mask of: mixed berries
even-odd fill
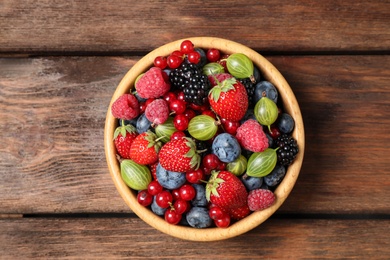
[[[137,77],[134,92],[124,94],[114,101],[111,108],[112,115],[118,119],[119,125],[113,137],[121,168],[122,179],[132,190],[136,191],[139,204],[148,208],[171,224],[178,225],[185,225],[197,228],[217,227],[224,228],[256,211],[263,210],[272,206],[277,198],[273,192],[283,179],[289,166],[294,160],[298,152],[297,141],[291,136],[295,126],[293,117],[284,111],[276,87],[262,77],[261,72],[245,54],[240,53],[226,54],[215,48],[207,49],[196,48],[190,40],[184,40],[176,51],[165,57],[161,56],[155,57],[153,65],[146,71]]]

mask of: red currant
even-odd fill
[[[273,139],[277,139],[281,134],[280,130],[275,126],[273,125],[272,124],[269,131],[268,129],[268,132]]]
[[[182,59],[184,59],[185,56],[184,53],[178,50],[176,50],[174,51],[170,54],[181,58]]]
[[[182,131],[176,131],[171,135],[170,140],[177,140],[181,139],[181,138],[186,136],[184,132]]]
[[[197,170],[191,171],[186,173],[186,178],[188,182],[196,184],[199,184],[202,179],[203,181],[204,175],[203,169],[199,168]]]
[[[201,56],[199,52],[195,51],[194,51],[188,54],[188,60],[190,63],[197,64],[200,62],[201,58]]]
[[[157,68],[165,69],[167,66],[167,58],[163,56],[157,56],[154,60],[154,66],[159,67]]]
[[[188,54],[194,51],[194,47],[193,43],[189,40],[185,40],[181,43],[180,47],[180,51],[185,54]]]
[[[177,99],[180,100],[184,101],[185,103],[185,95],[183,91],[181,91],[177,93]]]
[[[217,227],[222,228],[226,228],[230,225],[231,219],[229,215],[227,214],[226,214],[221,218],[215,219],[214,222]]]
[[[189,120],[190,121],[194,116],[195,118],[196,114],[194,110],[187,108],[189,109],[186,109],[183,113]]]
[[[207,50],[206,56],[209,61],[211,62],[215,62],[219,60],[221,56],[221,54],[219,50],[214,48],[210,48],[212,49]]]
[[[137,195],[137,200],[140,205],[144,206],[148,206],[152,203],[153,199],[153,196],[146,190],[141,190]]]
[[[214,154],[208,154],[204,156],[202,160],[203,166],[211,170],[216,169],[221,162],[218,157]]]
[[[240,126],[240,122],[238,121],[232,121],[224,119],[221,119],[222,125],[225,131],[226,132],[234,136],[236,135],[238,127]]]
[[[164,216],[165,220],[169,223],[175,225],[179,223],[181,221],[182,215],[177,213],[175,209],[172,209],[170,208],[165,211]]]
[[[203,112],[202,110],[202,115],[207,115],[215,119],[216,119],[216,114],[211,110],[204,110]]]
[[[148,192],[152,195],[153,195],[153,196],[158,194],[163,191],[163,187],[161,185],[157,180],[154,180],[150,182],[147,188]]]
[[[222,211],[223,210],[219,207],[214,205],[209,208],[209,214],[210,218],[214,220],[222,218],[222,217],[227,214],[226,213]]]
[[[176,100],[172,100],[169,104],[169,107],[171,111],[177,114],[183,114],[186,109],[186,105],[185,101],[177,99],[174,99]]]
[[[163,98],[168,104],[174,100],[176,100],[176,96],[175,93],[171,92],[167,92],[167,93],[163,95]]]
[[[195,198],[196,194],[196,190],[195,189],[192,185],[188,184],[185,184],[181,186],[179,190],[180,196],[180,198],[184,200],[189,201]]]
[[[167,59],[167,63],[169,67],[169,68],[174,69],[178,68],[181,64],[183,62],[183,58],[179,56],[171,54],[172,55],[169,55]]]
[[[189,121],[187,117],[183,114],[177,114],[173,119],[173,123],[175,128],[180,131],[185,131],[188,127]]]
[[[158,206],[162,208],[166,208],[172,204],[173,199],[172,195],[169,191],[165,190],[156,195],[156,202]]]
[[[146,104],[145,103],[147,102],[140,102],[139,104],[140,114],[144,113],[146,108]]]
[[[174,201],[178,200],[179,198],[180,200],[180,195],[179,188],[172,190],[171,192],[173,200]]]
[[[176,200],[173,206],[178,214],[182,214],[188,211],[190,208],[191,207],[189,201],[184,200],[179,198],[179,199]]]

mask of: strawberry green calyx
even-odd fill
[[[209,96],[216,102],[217,102],[222,92],[227,92],[231,90],[235,90],[234,84],[238,83],[236,82],[238,81],[234,78],[230,78],[226,79],[221,82],[219,82],[217,81],[217,85],[212,88],[209,93]],[[216,78],[214,79],[218,80]]]
[[[190,165],[190,166],[196,170],[199,168],[201,160],[201,158],[197,150],[195,142],[194,143],[193,139],[187,137],[183,137],[185,140],[186,138],[186,144],[190,149],[185,155],[185,157],[190,158],[191,158]]]
[[[156,134],[149,130],[148,130],[145,135],[144,138],[147,142],[148,140],[148,144],[147,148],[154,147],[157,154],[159,152],[162,146],[162,142],[159,140],[164,137],[166,136],[164,136],[159,138],[158,139]]]
[[[124,120],[122,120],[122,125],[117,127],[114,132],[114,135],[113,139],[115,140],[118,136],[120,133],[125,138],[127,133],[131,133],[131,134],[136,132],[136,128],[133,125],[129,124],[125,125]]]
[[[221,183],[225,182],[226,181],[218,177],[219,171],[213,171],[206,185],[206,197],[207,201],[210,201],[211,194],[212,195],[219,197],[219,195],[217,189]]]

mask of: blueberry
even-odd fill
[[[260,82],[261,80],[261,73],[258,67],[256,66],[254,66],[254,70],[253,75],[255,79],[256,82]]]
[[[143,115],[140,115],[137,121],[136,128],[137,128],[137,132],[140,134],[147,131],[151,126],[152,123],[147,119],[145,113],[141,114]]]
[[[277,103],[278,98],[278,94],[277,90],[273,84],[267,81],[260,81],[260,82],[256,84],[254,94],[254,103],[257,103],[263,96],[263,92],[265,95],[265,96]]]
[[[279,118],[277,124],[277,126],[280,131],[281,132],[286,134],[291,133],[294,128],[295,124],[295,122],[293,118],[288,114],[286,113],[282,113]]]
[[[133,118],[135,119],[127,120],[119,120],[119,125],[122,126],[123,122],[125,126],[126,125],[130,124],[135,127],[136,127],[137,121],[138,118]]]
[[[198,67],[203,68],[204,64],[205,66],[207,62],[207,58],[206,53],[202,48],[195,48],[194,50],[198,52],[200,54],[201,58],[201,59],[197,65]]]
[[[249,191],[253,190],[258,189],[262,186],[263,182],[263,178],[261,177],[253,177],[245,175],[244,175],[240,178],[242,182],[247,189]]]
[[[196,191],[196,197],[191,201],[192,205],[193,206],[197,206],[204,207],[208,205],[208,202],[206,198],[205,187],[204,185],[198,184],[192,184]]]
[[[274,139],[267,133],[265,133],[268,140],[268,147],[272,148],[273,146],[274,148],[275,143]]]
[[[228,133],[222,133],[217,136],[214,140],[212,144],[212,153],[216,155],[223,162],[229,163],[234,161],[238,158],[241,153],[241,148],[236,138],[230,134]]]
[[[139,102],[144,102],[148,99],[140,97],[137,92],[136,94],[135,92],[135,96]]]
[[[165,169],[159,164],[158,163],[156,170],[156,174],[158,182],[165,188],[171,190],[176,189],[182,186],[186,181],[186,179],[185,174],[178,172],[169,171]]]
[[[267,186],[274,187],[280,183],[283,179],[286,173],[286,168],[282,165],[277,164],[271,173],[264,177],[264,181]]]
[[[156,196],[153,197],[153,203],[152,201],[151,208],[152,212],[153,212],[157,215],[162,216],[164,215],[166,210],[168,209],[164,208],[161,208],[161,207],[157,205],[156,200]]]
[[[186,216],[187,221],[190,226],[196,228],[205,228],[211,226],[213,222],[209,215],[207,208],[201,207],[192,207]]]

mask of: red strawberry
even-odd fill
[[[135,127],[129,124],[125,126],[123,122],[121,126],[117,127],[114,133],[114,142],[116,149],[118,153],[122,158],[129,159],[130,157],[130,148],[133,141],[138,135],[137,131],[136,131]]]
[[[164,71],[157,67],[152,67],[139,78],[135,85],[137,93],[141,98],[147,98],[145,99],[154,98],[158,98],[162,96],[170,90],[170,84],[166,80],[166,76]]]
[[[187,172],[193,170],[198,169],[200,164],[201,158],[197,151],[195,142],[191,138],[185,137],[178,138],[180,139],[171,140],[164,145],[161,149],[159,155],[159,161],[162,167],[168,171],[181,172]]]
[[[253,119],[248,119],[250,120],[245,121],[242,125],[238,127],[236,135],[236,138],[242,147],[247,150],[254,152],[261,152],[268,148],[269,145],[267,136],[264,132],[262,127],[257,121]]]
[[[251,212],[251,211],[246,203],[245,205],[242,206],[237,208],[231,209],[229,209],[228,213],[232,219],[236,219],[237,220],[242,219],[249,215]]]
[[[130,120],[136,118],[139,114],[139,103],[136,97],[132,94],[124,94],[115,100],[111,107],[111,112],[114,117],[120,119]]]
[[[130,153],[130,159],[139,164],[144,165],[150,165],[156,163],[158,160],[158,154],[161,147],[161,142],[157,138],[155,134],[149,130],[149,131],[140,134],[136,137],[131,146]]]
[[[233,121],[237,121],[241,120],[244,116],[248,107],[248,98],[246,90],[243,84],[234,78],[227,78],[220,82],[210,90],[208,97],[210,105],[213,110],[217,114],[222,118]],[[216,77],[218,80],[218,75]]]
[[[257,211],[265,209],[269,207],[273,204],[275,200],[275,196],[273,192],[269,190],[265,189],[257,189],[250,191],[248,195],[248,205],[251,211]]]
[[[211,175],[206,185],[206,196],[207,200],[216,205],[220,207],[228,213],[230,209],[234,209],[245,206],[247,203],[247,198],[248,194],[246,189],[244,185],[237,176],[232,173],[228,171],[214,171]]]

